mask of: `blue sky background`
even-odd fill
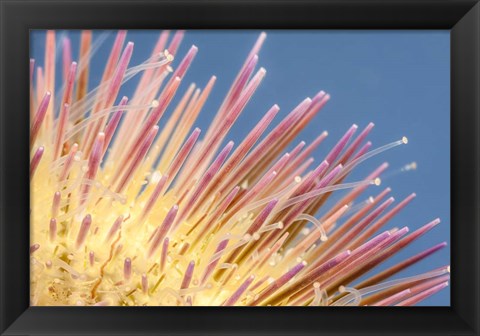
[[[443,241],[449,246],[398,275],[408,276],[450,264],[450,38],[449,31],[277,31],[267,31],[268,36],[260,53],[259,65],[266,68],[267,74],[259,89],[229,134],[228,139],[238,143],[274,103],[281,107],[277,122],[302,100],[324,89],[333,97],[292,146],[303,140],[309,143],[324,130],[328,130],[329,136],[313,155],[317,165],[349,127],[355,123],[362,129],[371,121],[376,125],[369,137],[375,148],[407,136],[410,144],[395,148],[362,164],[348,180],[355,181],[365,176],[383,162],[388,161],[391,167],[384,173],[381,188],[370,187],[361,200],[390,186],[397,203],[412,192],[418,193],[416,199],[389,223],[386,228],[409,226],[412,231],[437,217],[443,219],[441,224],[375,270],[382,269]],[[192,81],[202,88],[213,74],[217,76],[216,85],[196,125],[205,131],[260,31],[187,31],[178,54],[180,59],[193,43],[199,48],[199,53],[182,84],[183,92]],[[148,58],[158,37],[158,31],[129,31],[126,40],[136,42],[131,65],[136,65]],[[97,85],[114,39],[114,32],[94,32],[94,41],[104,35],[105,39],[94,56],[90,73],[90,89]],[[38,64],[43,64],[45,33],[36,30],[31,36],[31,54]],[[421,305],[450,306],[450,288],[424,301]],[[73,49],[73,59],[78,60],[79,32],[69,31]],[[122,88],[119,97],[131,94],[138,79],[134,78]],[[399,174],[400,168],[413,161],[417,161],[417,170]],[[339,192],[332,200],[338,199],[345,193]],[[59,39],[65,32],[58,32]]]

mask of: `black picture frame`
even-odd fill
[[[415,335],[479,335],[480,329],[480,271],[479,188],[480,130],[480,3],[472,0],[422,0],[418,1],[400,0],[301,0],[257,1],[183,0],[98,0],[0,0],[0,105],[0,332],[4,335],[178,335],[305,335],[309,334],[368,335],[408,334]],[[123,308],[117,307],[89,308],[29,307],[29,160],[28,91],[29,29],[81,29],[242,28],[274,29],[278,28],[311,29],[447,29],[451,31],[451,232],[452,247],[451,307],[368,308],[338,307],[333,309],[281,307],[245,308],[191,307],[182,309],[165,307]]]

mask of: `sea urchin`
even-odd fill
[[[82,31],[78,63],[73,61],[70,40],[65,35],[57,47],[56,31],[47,31],[45,46],[45,64],[41,67],[30,61],[31,153],[31,305],[141,306],[146,305],[303,306],[376,305],[413,305],[445,287],[449,279],[449,265],[411,277],[391,280],[397,273],[445,246],[443,242],[359,282],[359,278],[440,223],[438,218],[411,233],[407,227],[382,231],[382,227],[414,198],[412,194],[394,206],[389,187],[364,201],[358,198],[370,185],[380,185],[379,175],[388,167],[384,163],[359,182],[345,182],[346,177],[363,161],[388,149],[407,143],[407,137],[373,150],[366,139],[374,125],[369,123],[357,136],[357,125],[350,127],[324,159],[314,166],[311,154],[328,135],[321,132],[311,144],[301,142],[287,153],[287,147],[331,98],[323,91],[302,101],[267,133],[280,107],[273,105],[240,143],[224,142],[230,130],[266,74],[265,69],[256,70],[259,52],[266,35],[262,33],[248,56],[209,127],[203,131],[193,127],[217,79],[213,76],[202,90],[191,84],[185,92],[179,93],[179,87],[198,51],[193,45],[174,70],[171,66],[185,32],[178,30],[168,44],[170,32],[162,31],[150,57],[143,64],[128,67],[135,45],[125,42],[127,31],[118,32],[98,87],[88,92],[89,64],[94,47],[91,31]],[[132,97],[118,97],[122,84],[137,74],[140,78]],[[347,189],[346,195],[332,206],[325,202],[335,190]],[[159,128],[159,122],[167,109],[172,109],[169,119]],[[59,70],[63,75],[61,86],[54,82]],[[174,95],[182,96],[175,107],[170,106]],[[61,58],[61,69],[56,68],[56,58]],[[315,218],[321,207],[324,215]]]

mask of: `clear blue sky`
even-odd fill
[[[295,142],[313,140],[322,130],[328,130],[329,136],[314,155],[318,163],[344,132],[355,122],[361,129],[371,121],[376,125],[370,137],[374,148],[407,136],[410,144],[389,151],[362,164],[349,180],[354,181],[366,175],[384,161],[389,161],[390,167],[382,181],[382,188],[390,186],[397,203],[412,192],[417,192],[417,198],[389,224],[387,228],[408,226],[413,230],[437,217],[442,218],[442,223],[382,266],[380,269],[443,241],[450,245],[450,123],[450,36],[448,31],[267,31],[268,36],[260,55],[259,65],[267,69],[266,78],[229,135],[237,144],[272,104],[277,103],[280,107],[279,120],[304,98],[324,89],[331,94],[332,99]],[[212,74],[218,77],[216,85],[197,125],[204,130],[218,108],[231,83],[260,32],[252,31],[187,31],[178,55],[183,55],[192,44],[198,45],[199,52],[182,85],[184,90],[191,81],[203,87]],[[130,31],[126,39],[136,43],[131,65],[139,64],[148,57],[158,36],[157,31]],[[403,272],[400,276],[408,276],[451,263],[449,246],[426,260]],[[90,78],[91,88],[98,83],[114,37],[110,32],[94,57]],[[43,64],[44,32],[32,32],[30,55]],[[450,288],[428,299],[421,305],[450,306]],[[78,59],[78,33],[69,31],[72,41],[74,60]],[[418,169],[407,173],[397,173],[401,167],[413,161],[417,161]],[[130,94],[136,82],[134,78],[123,87],[119,96]],[[381,190],[372,188],[364,196],[373,195]],[[99,37],[101,33],[95,32],[94,39]],[[343,194],[337,193],[337,199]]]

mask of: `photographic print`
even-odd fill
[[[450,34],[448,30],[399,31],[299,30],[163,30],[30,30],[30,306],[450,306]]]

